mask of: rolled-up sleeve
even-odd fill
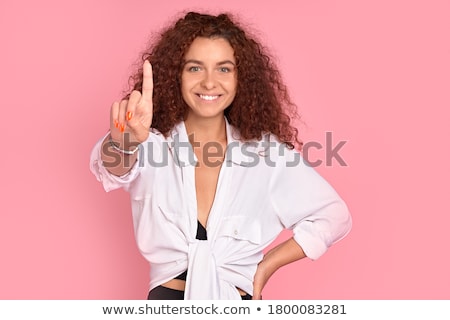
[[[292,229],[294,238],[309,258],[315,260],[325,253],[329,247],[346,236],[352,227],[352,219],[346,204],[330,184],[312,167],[308,165],[297,151],[291,150],[286,150],[285,155],[278,157],[277,166],[271,180],[271,200],[282,224],[287,228]]]

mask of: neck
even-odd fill
[[[206,143],[211,141],[226,142],[226,124],[224,116],[212,118],[204,119],[195,119],[191,116],[186,118],[185,123],[186,130],[190,140],[192,139],[191,143],[192,142]]]

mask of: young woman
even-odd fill
[[[344,202],[332,187],[311,167],[304,162],[299,151],[301,146],[291,120],[297,114],[279,72],[262,45],[246,32],[226,14],[215,16],[190,12],[163,31],[143,55],[143,66],[132,77],[133,90],[121,101],[116,102],[111,106],[110,131],[95,146],[91,155],[91,170],[107,191],[122,187],[130,193],[137,245],[150,264],[149,299],[261,299],[262,290],[272,274],[282,266],[306,257],[317,259],[333,244],[344,237],[351,229],[351,218]],[[293,230],[293,237],[264,254],[264,250],[285,228]]]

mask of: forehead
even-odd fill
[[[229,60],[235,63],[234,51],[230,44],[226,39],[222,38],[214,38],[196,37],[187,51],[184,58],[188,60],[192,59],[206,62],[211,61],[220,61]]]

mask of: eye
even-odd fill
[[[219,71],[222,72],[226,73],[231,72],[230,68],[226,67],[221,67],[220,66]]]
[[[196,72],[200,71],[200,67],[198,66],[192,66],[188,68],[188,71],[192,72]]]

